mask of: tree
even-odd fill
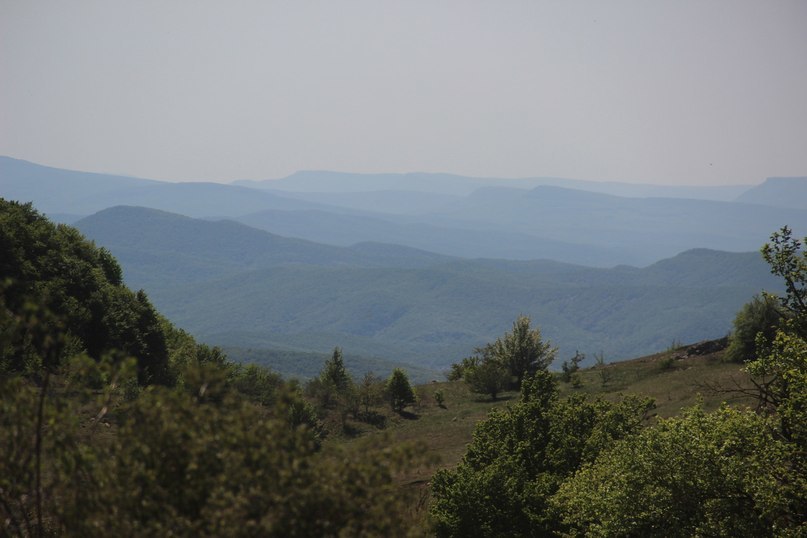
[[[807,251],[799,240],[793,239],[789,228],[783,227],[780,231],[771,235],[771,242],[761,248],[762,255],[771,266],[771,272],[785,279],[786,295],[778,299],[787,313],[787,319],[779,327],[771,343],[762,338],[758,338],[757,358],[747,365],[747,369],[752,375],[757,389],[761,408],[776,415],[780,422],[780,432],[783,437],[800,448],[801,458],[794,465],[801,470],[801,475],[807,483],[807,456],[804,456],[807,445]]]
[[[330,359],[326,360],[318,377],[309,381],[306,386],[306,391],[309,396],[315,398],[323,409],[339,408],[343,425],[353,399],[353,383],[345,368],[341,348],[335,347]]]
[[[796,331],[802,338],[807,338],[807,249],[802,249],[802,242],[792,236],[792,231],[785,225],[781,230],[772,234],[770,243],[766,243],[761,250],[762,256],[771,267],[771,273],[781,277],[785,281],[786,295],[780,299],[783,308],[790,313],[792,318],[791,329]]]
[[[540,370],[546,370],[554,359],[556,350],[549,342],[544,342],[539,328],[530,329],[531,320],[528,316],[520,315],[514,323],[512,332],[507,332],[494,342],[476,351],[486,357],[494,357],[507,367],[511,375],[516,378],[516,388],[520,387],[524,376]]]
[[[783,321],[784,313],[779,300],[773,296],[766,294],[754,296],[750,302],[745,304],[737,314],[733,323],[734,329],[729,340],[729,345],[726,352],[726,358],[733,362],[746,362],[752,360],[757,354],[756,344],[758,335],[762,335],[766,342],[772,342],[776,332]]]
[[[493,401],[507,386],[510,379],[510,373],[506,366],[497,360],[490,358],[485,358],[476,364],[465,369],[464,377],[470,387],[472,392],[480,394],[489,394]]]
[[[335,347],[332,354],[331,358],[325,362],[320,377],[323,382],[331,385],[335,388],[337,392],[343,392],[351,385],[351,380],[344,365],[342,350],[338,347]]]
[[[562,369],[561,380],[566,383],[570,382],[573,376],[579,369],[579,364],[585,360],[585,354],[582,354],[578,351],[576,351],[575,356],[568,361],[564,360],[562,364]]]
[[[447,379],[450,381],[457,381],[463,378],[466,372],[477,365],[478,361],[480,360],[478,356],[465,357],[461,362],[452,364],[450,370],[447,375]],[[486,348],[478,348],[476,352],[482,352]]]
[[[601,381],[603,387],[610,381],[611,377],[611,371],[609,370],[605,361],[605,354],[601,351],[594,354],[596,367],[598,371]]]
[[[414,403],[416,400],[415,394],[410,384],[407,374],[401,368],[395,368],[386,383],[386,390],[392,409],[400,414],[406,406]]]
[[[383,386],[383,380],[379,378],[371,372],[366,372],[359,387],[359,403],[364,407],[364,416],[370,416],[370,406],[375,406],[382,402]]]
[[[28,304],[38,305],[48,310],[64,325],[64,336],[71,341],[71,347],[77,351],[83,350],[96,361],[112,351],[124,352],[137,358],[140,383],[174,384],[169,369],[164,320],[154,310],[144,292],[133,293],[123,285],[120,267],[108,251],[98,248],[70,226],[53,224],[27,204],[21,204],[0,199],[0,274],[5,279],[0,284],[3,304],[14,315],[21,315]],[[33,365],[36,361],[20,360],[19,354],[12,367],[17,368]]]

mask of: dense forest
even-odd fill
[[[420,445],[390,443],[384,435],[367,435],[340,443],[356,421],[381,428],[388,412],[405,417],[419,398],[403,371],[396,368],[386,381],[369,374],[356,381],[346,370],[341,350],[336,347],[317,377],[305,383],[285,379],[264,368],[234,364],[217,348],[200,344],[157,312],[145,292],[125,288],[117,260],[69,226],[53,224],[29,205],[0,201],[0,536],[410,536],[804,536],[807,532],[807,253],[786,227],[773,235],[761,254],[786,291],[782,297],[760,296],[739,311],[727,356],[744,364],[753,385],[714,387],[752,396],[757,407],[690,408],[671,418],[653,417],[654,403],[646,397],[592,398],[580,393],[561,396],[560,385],[574,382],[577,363],[567,362],[562,373],[549,372],[553,349],[527,317],[518,317],[511,330],[453,367],[451,375],[493,399],[503,390],[518,391],[518,400],[494,411],[478,425],[460,463],[437,471],[425,492],[401,484],[400,476],[430,458]]]

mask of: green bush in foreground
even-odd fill
[[[226,371],[206,364],[187,374],[184,388],[147,387],[132,401],[124,401],[120,388],[134,370],[131,362],[126,372],[108,362],[72,360],[70,370],[60,371],[47,391],[18,376],[0,379],[0,528],[0,535],[129,536],[405,536],[407,527],[404,504],[406,495],[393,479],[411,462],[413,451],[405,447],[383,450],[369,446],[362,450],[321,449],[316,432],[294,418],[298,397],[282,390],[271,409],[253,403],[228,388]],[[87,378],[108,380],[100,391],[82,385]]]
[[[433,501],[431,510],[437,536],[466,537],[546,536],[560,529],[557,520],[548,502],[564,479],[615,441],[638,431],[646,412],[653,406],[649,400],[630,398],[616,404],[600,401],[589,401],[581,397],[559,400],[554,379],[547,371],[541,371],[524,379],[520,402],[503,410],[497,410],[477,426],[473,439],[463,460],[455,470],[439,470],[432,480]]]

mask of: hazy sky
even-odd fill
[[[717,184],[756,183],[771,175],[807,175],[807,0],[645,1],[351,1],[61,1],[0,0],[0,154],[60,167],[171,180],[221,180],[280,177],[302,169],[378,172],[426,171],[502,177],[549,176],[655,183]]]

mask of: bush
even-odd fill
[[[735,362],[747,362],[754,359],[757,355],[756,342],[757,336],[761,335],[767,343],[772,341],[777,329],[781,326],[784,319],[784,313],[777,298],[769,295],[755,295],[751,301],[745,304],[737,314],[733,322],[734,328],[729,340],[729,344],[726,354],[726,359]]]

